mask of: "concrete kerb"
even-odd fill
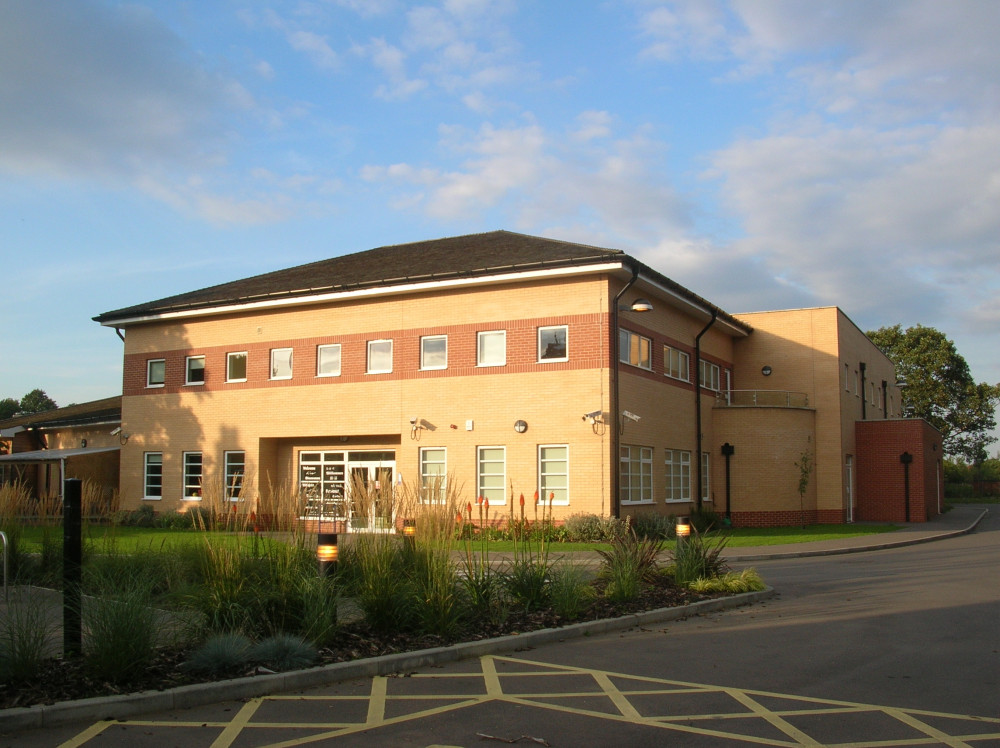
[[[245,677],[230,680],[181,686],[161,691],[152,691],[4,710],[0,710],[0,730],[9,731],[59,726],[78,722],[123,719],[139,715],[306,689],[357,678],[384,675],[488,655],[530,649],[544,644],[639,627],[745,606],[774,596],[774,590],[769,587],[763,591],[746,593],[609,619],[603,619],[502,637],[333,664],[299,671]]]
[[[765,553],[741,555],[737,552],[730,556],[724,556],[725,560],[738,562],[751,561],[776,560],[848,554],[884,550],[926,543],[964,535],[972,532],[989,512],[988,508],[984,509],[973,519],[969,525],[963,528],[899,540],[871,543],[855,546],[772,553]]]

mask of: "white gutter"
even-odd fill
[[[476,286],[542,279],[553,277],[604,273],[619,270],[624,267],[623,262],[610,262],[599,264],[517,272],[471,278],[461,278],[395,285],[326,293],[297,297],[283,297],[245,303],[142,315],[100,323],[104,326],[117,327],[124,325],[184,318],[210,316],[268,308],[298,306],[379,296]]]

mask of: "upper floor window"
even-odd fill
[[[503,366],[506,362],[506,331],[493,331],[479,332],[477,336],[477,366]]]
[[[293,348],[280,348],[271,350],[271,358],[270,363],[271,379],[288,379],[292,378],[292,362]]]
[[[421,336],[420,343],[420,368],[426,370],[443,369],[447,368],[447,335]]]
[[[563,325],[559,326],[538,327],[538,361],[568,361],[568,350],[567,346],[568,332],[568,326]]]
[[[713,363],[703,360],[700,363],[700,371],[699,382],[701,386],[714,391],[720,391],[720,367]]]
[[[341,344],[317,345],[317,370],[316,375],[320,377],[329,376],[340,376],[341,372]]]
[[[185,377],[185,384],[203,384],[205,381],[205,356],[190,356],[186,358]]]
[[[651,357],[651,339],[626,330],[619,330],[620,361],[648,370],[652,370]]]
[[[247,380],[247,362],[248,354],[244,350],[243,352],[233,352],[227,353],[227,382],[242,382]]]
[[[152,359],[147,361],[147,387],[163,387],[165,383],[165,359]]]
[[[688,353],[669,346],[664,346],[664,372],[666,376],[684,381],[690,381],[690,358]]]
[[[391,373],[393,364],[393,340],[382,340],[368,341],[367,369],[367,373]]]

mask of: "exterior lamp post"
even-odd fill
[[[318,532],[317,557],[319,564],[320,576],[329,576],[336,570],[338,559],[338,535],[335,533],[326,533]]]
[[[620,388],[621,334],[619,324],[619,312],[628,311],[641,313],[653,311],[653,305],[646,299],[637,299],[629,305],[619,305],[619,301],[638,278],[639,269],[635,266],[632,270],[632,276],[628,283],[616,294],[612,306],[613,360],[613,372],[614,378],[611,396],[611,411],[613,418],[613,429],[611,437],[612,476],[612,495],[611,499],[612,517],[620,518],[620,437],[621,433]]]
[[[406,546],[411,551],[415,550],[416,520],[414,519],[403,519],[402,532]]]

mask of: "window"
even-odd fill
[[[563,326],[538,327],[538,361],[568,361],[568,356],[567,342],[568,338],[568,326]]]
[[[720,367],[716,364],[703,360],[700,363],[700,369],[699,384],[703,387],[715,391],[720,391]]]
[[[238,500],[241,496],[245,472],[245,453],[241,451],[224,452],[225,497],[231,500]]]
[[[683,381],[690,381],[690,358],[688,353],[669,346],[664,346],[664,372],[666,376]]]
[[[691,455],[689,451],[666,449],[665,454],[665,476],[666,502],[683,502],[690,501],[691,496],[690,483],[690,467]]]
[[[185,384],[191,385],[202,384],[205,382],[205,356],[190,356],[186,358],[185,377]]]
[[[341,344],[317,345],[317,377],[325,377],[340,376],[341,372]]]
[[[477,451],[477,496],[487,499],[491,505],[505,504],[506,492],[506,481],[505,466],[506,462],[505,447],[500,446],[492,447],[479,447]]]
[[[202,499],[202,494],[203,459],[201,452],[185,452],[183,455],[183,499]]]
[[[442,369],[447,368],[447,335],[437,335],[421,337],[420,342],[420,368],[425,370]]]
[[[144,456],[144,498],[149,499],[158,499],[162,498],[163,458],[160,452],[147,452]]]
[[[392,369],[393,340],[374,340],[368,342],[367,373],[390,373]]]
[[[620,361],[644,369],[651,370],[651,339],[626,330],[619,330]]]
[[[701,462],[701,497],[703,502],[711,502],[710,483],[710,453],[703,451]]]
[[[651,447],[624,445],[620,449],[620,500],[624,503],[652,502],[653,498],[652,489],[652,457],[653,451]]]
[[[227,382],[242,382],[247,380],[247,360],[248,356],[247,352],[231,352],[227,354]]]
[[[270,377],[272,380],[279,379],[288,379],[292,378],[292,363],[293,349],[289,348],[271,349],[270,360]]]
[[[165,383],[165,359],[153,359],[147,361],[147,387],[163,387]]]
[[[506,331],[489,331],[487,332],[479,332],[477,338],[477,366],[504,366],[506,362]]]
[[[538,449],[539,463],[539,477],[538,482],[541,502],[550,501],[554,504],[568,505],[569,501],[568,490],[568,445],[540,445]]]
[[[421,496],[421,500],[425,502],[440,503],[444,501],[446,496],[447,454],[446,448],[440,447],[420,448]]]
[[[849,364],[845,363],[844,366],[844,381],[845,391],[850,392],[850,371]]]

